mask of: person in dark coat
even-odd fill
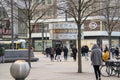
[[[51,61],[54,61],[54,56],[55,52],[54,47],[50,47],[51,52],[50,57]]]
[[[112,48],[110,50],[112,54],[112,58],[113,58],[117,55],[115,53],[115,49],[112,45]]]
[[[1,43],[0,46],[0,53],[1,61],[0,62],[3,63],[4,63],[5,59],[4,55],[5,53],[5,49]]]
[[[84,47],[85,59],[88,60],[88,55],[89,49],[87,45],[84,46]]]
[[[83,50],[85,50],[83,45],[81,49],[82,56],[85,56],[85,51]]]
[[[99,68],[101,64],[102,66],[102,52],[100,48],[99,48],[97,44],[94,44],[92,48],[91,55],[91,61],[94,69],[96,80],[101,80],[101,76],[100,69]]]
[[[48,47],[45,49],[46,55],[47,58],[51,53],[51,48]]]
[[[73,56],[73,60],[76,61],[77,51],[77,49],[75,45],[74,45],[72,49]]]
[[[65,45],[63,49],[64,55],[64,59],[67,60],[68,54],[68,49]]]
[[[59,47],[57,47],[56,52],[57,57],[57,61],[60,61],[61,63],[61,55],[62,49]]]
[[[119,49],[120,48],[116,47],[115,52],[115,53],[118,58],[119,54]]]

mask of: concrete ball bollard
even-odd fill
[[[28,63],[24,60],[18,60],[16,61],[12,64],[10,68],[10,72],[13,78],[15,78],[15,80],[25,80],[25,78],[29,75],[30,69],[30,67]]]

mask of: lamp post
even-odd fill
[[[42,50],[43,48],[42,52],[44,55],[44,23],[42,23],[42,41],[43,45],[42,43]]]
[[[13,19],[13,0],[11,0],[11,25],[12,33],[11,37],[12,39],[12,49],[14,49],[14,32]]]
[[[46,38],[45,39],[45,49],[47,46],[47,35],[48,29],[48,25],[45,25],[45,31],[44,29],[45,35]]]
[[[68,21],[67,18],[67,10],[65,10],[65,21],[67,22]]]

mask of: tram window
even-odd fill
[[[17,49],[23,48],[21,46],[21,43],[18,43],[17,45]]]
[[[14,43],[14,49],[17,49],[17,45],[18,44]],[[12,43],[10,43],[10,49],[12,49]]]
[[[20,49],[21,48],[21,44],[19,43],[14,43],[15,49]]]
[[[26,48],[26,43],[25,42],[21,42],[21,44],[20,42],[21,48]]]
[[[10,44],[3,44],[4,48],[6,49],[10,49]]]

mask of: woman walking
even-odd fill
[[[94,44],[92,48],[91,55],[91,61],[93,66],[96,79],[97,80],[101,80],[101,76],[100,69],[99,68],[101,64],[102,66],[102,52],[100,48],[99,48],[97,44]]]

